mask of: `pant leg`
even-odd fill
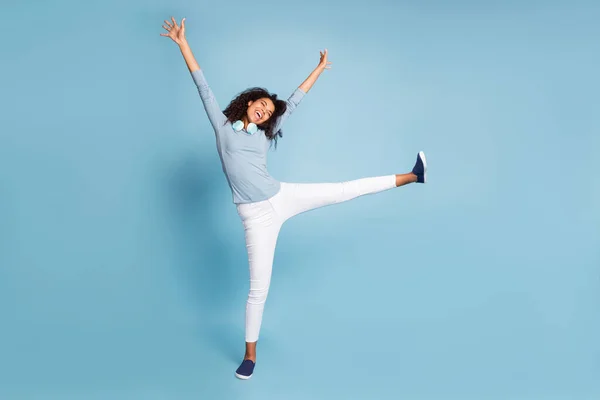
[[[254,342],[258,340],[262,321],[263,312],[269,289],[276,243],[281,226],[281,222],[269,201],[238,205],[238,212],[244,224],[246,245],[249,263],[250,281],[250,288],[246,308],[246,342]]]
[[[396,179],[395,175],[365,178],[350,181],[335,183],[312,183],[308,184],[290,183],[282,183],[282,188],[279,194],[272,199],[276,212],[285,220],[295,215],[314,209],[325,206],[344,202],[364,195],[376,193],[396,187]]]

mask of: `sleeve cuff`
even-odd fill
[[[204,87],[208,86],[207,82],[201,69],[200,69],[193,71],[191,74],[194,81],[197,87]]]
[[[306,94],[302,89],[298,88],[292,93],[292,94],[289,99],[290,102],[296,105],[300,103],[300,102]]]

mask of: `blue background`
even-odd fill
[[[599,10],[598,2],[518,1],[337,2],[104,0],[3,3],[0,124],[0,399],[600,399],[600,183]],[[410,170],[418,150],[426,150],[430,166],[428,185],[407,187],[304,214],[288,222],[281,233],[259,349],[257,374],[246,383],[232,377],[243,354],[243,318],[249,279],[242,231],[218,158],[213,134],[194,86],[175,44],[159,35],[163,18],[186,16],[188,39],[222,107],[244,87],[262,85],[286,98],[317,64],[319,50],[328,47],[334,68],[324,74],[286,126],[278,150],[270,154],[269,169],[278,180],[325,183]]]

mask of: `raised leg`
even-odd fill
[[[399,178],[395,175],[378,177],[366,178],[351,181],[336,183],[296,184],[288,183],[282,184],[282,189],[279,195],[274,199],[277,212],[285,219],[307,211],[322,207],[347,201],[363,195],[372,194],[397,187],[398,178],[402,182],[407,177]]]

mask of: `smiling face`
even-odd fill
[[[275,111],[275,107],[273,101],[269,98],[261,98],[254,101],[249,101],[248,104],[247,114],[246,115],[248,122],[251,122],[257,125],[263,124],[269,120]]]

